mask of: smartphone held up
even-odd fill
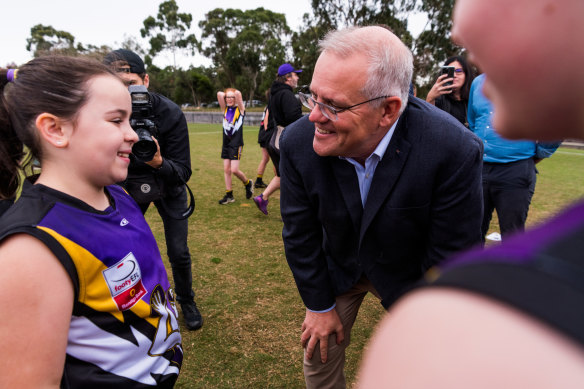
[[[441,74],[444,75],[445,73],[446,77],[447,78],[454,78],[455,67],[453,66],[442,66],[441,69]],[[453,85],[453,81],[449,81],[443,84],[445,86],[449,86]]]

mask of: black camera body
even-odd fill
[[[132,113],[130,119],[130,124],[138,136],[138,141],[132,146],[132,154],[139,160],[143,162],[147,162],[152,160],[157,151],[157,146],[151,136],[157,134],[157,128],[153,120],[154,117],[151,96],[147,89],[144,85],[129,85],[129,91],[131,96],[132,108]]]

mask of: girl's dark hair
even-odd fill
[[[41,161],[42,157],[39,137],[35,125],[36,118],[43,113],[49,113],[65,120],[75,121],[77,114],[88,98],[87,81],[98,75],[112,75],[116,77],[115,73],[106,66],[95,60],[87,58],[56,56],[47,56],[34,59],[19,68],[16,79],[11,84],[7,79],[8,69],[0,69],[0,199],[13,198],[19,186],[20,171],[35,158]],[[25,158],[25,145],[29,149],[29,158]]]
[[[474,78],[474,73],[467,60],[462,56],[451,56],[445,61],[444,66],[446,66],[456,61],[460,63],[465,74],[465,81],[462,87],[460,92],[462,100],[468,100],[470,92],[471,85]]]

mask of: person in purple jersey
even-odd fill
[[[240,91],[233,88],[228,88],[217,93],[217,98],[220,108],[224,115],[223,124],[223,140],[221,156],[223,160],[224,174],[226,189],[224,197],[219,200],[219,204],[224,205],[231,203],[235,201],[232,188],[232,174],[238,178],[243,184],[245,189],[247,200],[252,197],[254,188],[253,183],[240,169],[240,161],[244,144],[243,137],[243,123],[245,115],[245,107]]]
[[[7,199],[17,196],[19,187],[23,188],[17,200],[0,218],[0,295],[0,343],[5,351],[0,357],[0,387],[21,388],[101,388],[114,387],[137,388],[172,388],[178,376],[183,356],[175,299],[155,240],[136,202],[120,187],[114,184],[126,179],[132,146],[139,138],[128,122],[132,111],[130,96],[122,80],[105,65],[90,59],[47,56],[35,59],[16,70],[0,69],[0,160],[0,198]],[[23,173],[32,160],[40,161],[41,171],[34,184],[22,185]]]
[[[475,249],[447,262],[427,275],[430,282],[405,296],[394,305],[378,329],[367,350],[360,373],[359,388],[532,388],[584,388],[584,254],[584,201],[580,201],[549,221],[487,249]],[[470,59],[486,73],[483,92],[494,104],[493,126],[506,138],[552,142],[564,139],[584,139],[584,73],[581,68],[584,61],[584,3],[580,0],[520,0],[512,2],[501,0],[458,0],[454,12],[453,39],[471,52]],[[558,68],[559,58],[569,59]]]

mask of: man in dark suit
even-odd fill
[[[330,32],[320,44],[321,54],[316,64],[309,93],[299,96],[312,113],[289,126],[281,142],[281,208],[284,224],[283,235],[287,259],[306,309],[301,338],[305,350],[304,371],[308,388],[345,388],[344,356],[351,329],[363,299],[369,291],[378,297],[385,308],[419,280],[426,271],[447,256],[481,241],[482,199],[481,176],[482,142],[449,115],[408,94],[412,73],[412,55],[405,45],[390,31],[381,27],[363,27]]]

